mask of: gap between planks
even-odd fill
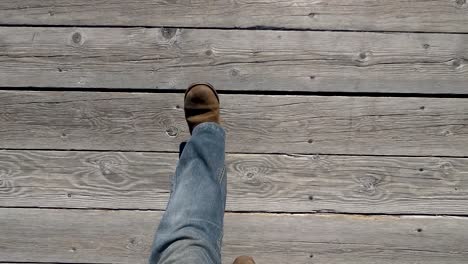
[[[453,155],[455,156],[433,155],[408,155],[374,154],[344,154],[336,153],[338,154],[330,153],[297,153],[291,152],[287,153],[283,152],[244,152],[226,151],[225,154],[242,155],[248,156],[249,155],[282,155],[291,157],[310,156],[330,156],[353,157],[368,157],[411,158],[444,158],[463,159],[468,158],[468,156],[461,155],[461,156]],[[116,149],[82,149],[84,148],[77,149],[69,148],[57,149],[49,148],[45,149],[23,148],[0,148],[0,151],[43,151],[66,152],[72,151],[81,152],[89,152],[104,153],[108,152],[113,153],[148,153],[159,154],[157,153],[166,154],[179,154],[179,151],[168,151],[160,150],[156,151],[150,150],[138,150]]]
[[[280,91],[258,90],[229,90],[217,89],[217,94],[229,94],[250,95],[254,96],[259,95],[309,96],[318,96],[331,97],[335,96],[340,97],[385,97],[408,98],[468,98],[468,93],[433,93],[429,94],[423,93],[404,93],[382,92],[332,92],[310,91]],[[49,92],[72,92],[95,93],[104,93],[108,92],[117,93],[124,93],[155,94],[176,93],[183,94],[186,89],[165,89],[157,90],[149,88],[116,88],[94,87],[81,88],[73,87],[63,87],[59,88],[55,87],[0,87],[0,91]]]
[[[115,25],[117,26],[103,24],[99,25],[83,24],[46,24],[42,25],[40,24],[36,25],[32,24],[0,24],[1,27],[47,28],[47,27],[54,28],[101,28],[103,29],[107,28],[111,29],[116,28],[132,28],[136,29],[140,28],[153,29],[158,29],[162,28],[167,29],[176,29],[199,30],[217,30],[234,31],[238,30],[253,31],[268,31],[279,32],[283,31],[312,32],[341,32],[372,33],[393,34],[391,33],[400,34],[444,34],[448,35],[459,34],[468,34],[468,32],[459,32],[437,31],[421,31],[411,30],[407,31],[401,30],[363,30],[341,29],[318,29],[310,28],[276,27],[261,26],[243,27],[218,27],[214,26],[208,27],[171,26],[161,25],[148,26],[144,25]]]
[[[225,210],[225,214],[248,215],[275,216],[281,215],[286,216],[304,216],[308,215],[327,216],[338,216],[361,217],[369,217],[369,218],[382,216],[383,217],[394,217],[398,218],[413,217],[445,217],[464,218],[468,218],[468,214],[439,214],[417,213],[410,214],[408,213],[359,213],[337,212],[333,212],[333,210],[323,210],[299,212],[277,211],[243,211]],[[162,209],[146,209],[124,208],[86,207],[88,208],[65,207],[48,207],[26,206],[0,206],[0,209],[28,209],[51,210],[69,210],[92,211],[123,211],[146,212],[166,212]]]

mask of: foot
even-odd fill
[[[248,256],[241,256],[237,257],[233,263],[234,264],[255,264],[255,263],[252,257]]]
[[[220,123],[219,104],[219,99],[217,94],[215,90],[211,85],[205,84],[196,84],[189,87],[185,93],[184,105],[185,117],[189,127],[190,133],[192,134],[193,129],[198,125],[205,122],[211,122]]]

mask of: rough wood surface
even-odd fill
[[[468,253],[466,246],[468,242],[468,219],[453,217],[414,217],[323,215],[279,215],[257,214],[226,214],[223,256],[223,263],[232,263],[234,257],[242,254],[253,255],[259,263],[295,263],[299,264],[322,263],[372,264],[377,263],[388,264],[392,263],[411,264],[458,264],[465,263]],[[154,230],[161,216],[161,212],[129,211],[62,210],[42,209],[0,209],[0,243],[2,251],[2,258],[8,261],[18,261],[100,263],[147,263]]]
[[[2,27],[0,31],[0,78],[2,87],[46,87],[184,89],[192,82],[209,81],[221,90],[250,90],[328,92],[443,93],[468,94],[468,34],[406,34],[394,33],[265,31],[138,28],[80,28]]]
[[[340,154],[439,156],[468,156],[468,98],[399,98],[373,97],[311,96],[237,95],[221,95],[222,117],[227,133],[227,152],[265,153]],[[148,151],[178,151],[178,144],[188,136],[182,108],[183,94],[164,93],[160,94],[146,93],[131,93],[0,91],[0,148],[27,149],[143,150]]]
[[[151,26],[218,27],[276,27],[287,28],[378,31],[385,30],[397,31],[454,32],[468,32],[468,7],[465,0],[451,0],[413,1],[399,0],[395,1],[377,0],[372,1],[358,0],[333,0],[323,1],[281,0],[273,1],[269,0],[255,1],[250,0],[234,1],[230,0],[208,1],[143,0],[137,1],[101,0],[90,1],[86,0],[63,0],[58,2],[54,0],[1,0],[0,5],[0,24],[53,25],[72,25]]]
[[[468,159],[458,158],[433,158],[383,157],[361,156],[355,157],[337,156],[230,154],[227,158],[228,182],[228,200],[227,210],[242,211],[301,212],[328,211],[354,213],[414,214],[449,214],[468,215]],[[73,151],[0,151],[0,207],[45,207],[131,209],[165,209],[169,194],[170,179],[175,169],[178,154],[157,153],[78,152]]]

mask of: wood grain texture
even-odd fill
[[[0,24],[50,25],[77,25],[142,26],[209,27],[272,27],[310,29],[352,30],[378,31],[385,30],[395,31],[454,32],[468,32],[468,7],[465,1],[448,1],[444,0],[422,1],[410,1],[400,0],[394,1],[376,0],[372,1],[358,0],[348,0],[310,1],[298,0],[256,1],[248,0],[190,1],[160,0],[156,1],[146,0],[135,1],[103,0],[95,0],[91,2],[86,0],[65,0],[58,2],[54,0],[44,0],[40,1],[30,0],[3,0],[0,4]]]
[[[468,158],[435,158],[383,157],[361,156],[356,157],[317,155],[285,155],[229,154],[227,158],[228,184],[227,211],[294,212],[308,213],[317,211],[357,213],[404,214],[447,214],[468,215]],[[138,153],[55,151],[0,151],[0,207],[51,207],[70,208],[149,209],[164,210],[169,197],[170,181],[178,158],[177,154],[159,153]]]
[[[466,246],[468,242],[468,222],[467,218],[447,217],[403,217],[377,216],[371,217],[336,215],[276,215],[254,214],[226,214],[223,256],[223,263],[232,263],[234,257],[242,254],[253,255],[259,263],[296,263],[300,264],[319,263],[335,263],[364,264],[379,263],[388,264],[393,263],[412,264],[439,263],[456,264],[465,263],[468,253]],[[162,212],[134,211],[113,211],[30,209],[0,209],[0,243],[2,250],[2,258],[8,261],[37,261],[95,263],[147,263],[154,231]]]
[[[221,95],[222,117],[227,133],[227,152],[266,153],[339,154],[437,156],[468,156],[468,98],[408,98],[317,96],[237,95]],[[155,94],[151,93],[132,93],[0,91],[0,148],[25,149],[49,149],[178,151],[178,144],[188,137],[183,111],[183,95],[170,93]]]
[[[0,71],[1,87],[134,88],[163,89],[184,89],[190,84],[196,82],[210,82],[219,89],[228,90],[334,92],[356,92],[468,94],[468,34],[405,34],[395,33],[266,31],[124,28],[82,28],[2,27],[0,31]]]

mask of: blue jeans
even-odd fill
[[[194,128],[190,139],[182,150],[172,182],[171,194],[166,211],[163,216],[155,236],[149,264],[164,263],[177,264],[181,263],[200,264],[221,264],[221,248],[223,233],[223,226],[226,197],[225,145],[225,132],[217,123],[202,123]]]

